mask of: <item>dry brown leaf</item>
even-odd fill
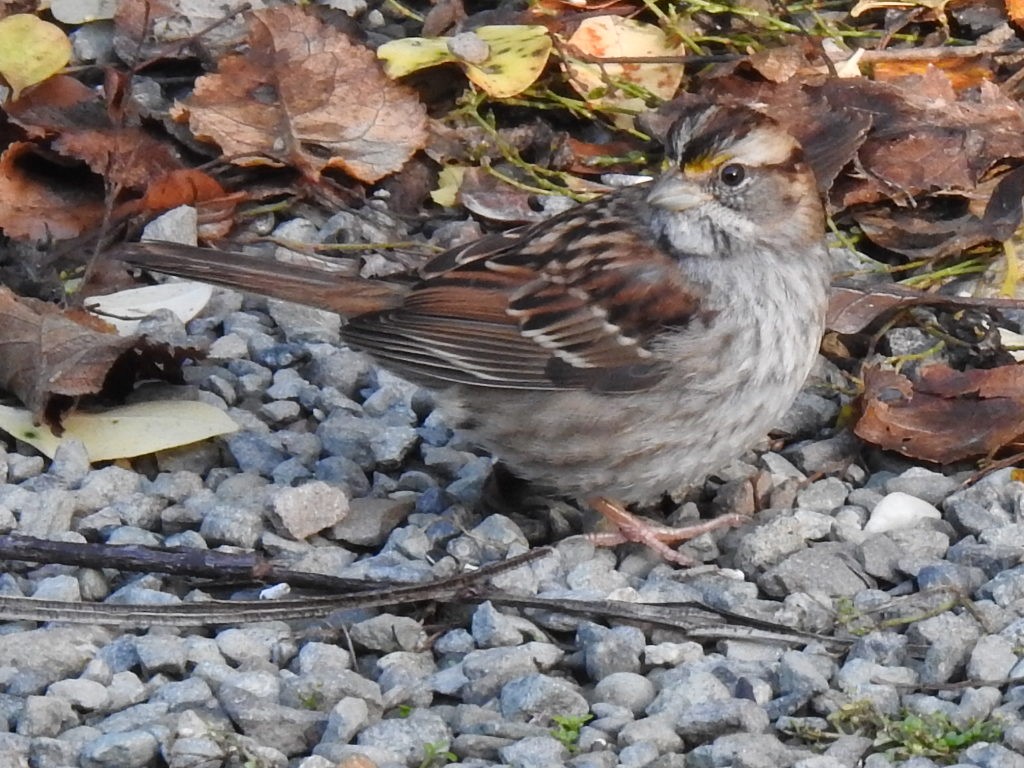
[[[57,184],[50,175],[34,174],[35,167],[42,164],[34,162],[35,145],[24,142],[16,142],[9,145],[0,158],[0,228],[8,237],[35,241],[71,239],[90,229],[102,221],[104,209],[102,188],[85,180],[71,177],[65,169]]]
[[[990,455],[1024,434],[1024,370],[1015,365],[960,373],[941,364],[923,368],[921,382],[915,383],[895,371],[872,368],[864,372],[865,389],[862,399],[862,414],[853,431],[862,439],[906,456],[942,464]]]
[[[866,235],[880,245],[915,258],[936,258],[951,253],[960,252],[979,244],[993,241],[1002,242],[1011,237],[1020,224],[1022,217],[1022,197],[1024,193],[1024,165],[1002,174],[995,179],[976,186],[975,193],[986,205],[980,215],[974,212],[969,200],[961,200],[962,211],[958,215],[954,213],[952,204],[957,198],[933,201],[923,201],[914,209],[888,208],[876,208],[854,213],[853,217]]]
[[[80,128],[84,125],[107,125],[106,115],[95,92],[77,79],[66,75],[58,75],[29,90],[19,99],[3,106],[11,120],[23,128],[28,138],[40,138],[62,130]]]
[[[534,195],[500,180],[482,168],[467,168],[463,171],[458,191],[458,200],[470,211],[485,218],[495,221],[522,223],[539,221],[545,218],[544,214],[531,205]]]
[[[537,208],[538,195],[516,187],[498,178],[483,168],[466,168],[462,173],[458,193],[459,201],[474,214],[496,221],[520,223],[534,222],[548,218],[551,214]],[[600,194],[608,192],[610,188],[596,182],[568,177],[574,191],[579,193]],[[550,197],[560,197],[553,193]],[[562,202],[569,203],[563,197]]]
[[[0,387],[16,395],[40,422],[48,424],[58,433],[61,418],[84,394],[124,395],[140,377],[174,378],[184,353],[171,351],[163,345],[154,345],[139,337],[122,337],[112,332],[112,327],[87,312],[64,312],[48,303],[18,297],[5,287],[0,287]]]
[[[63,155],[83,160],[93,172],[122,188],[136,190],[145,189],[151,181],[181,168],[181,162],[169,143],[156,138],[139,128],[111,128],[95,130],[75,130],[67,131],[53,141],[52,147]]]
[[[1009,298],[987,298],[964,297],[923,292],[896,284],[863,289],[840,286],[833,286],[830,291],[830,298],[826,324],[827,328],[838,333],[847,335],[861,332],[877,319],[888,315],[900,309],[924,305],[954,309],[965,308],[1024,310],[1024,300]]]
[[[236,164],[291,164],[315,181],[327,168],[339,168],[361,181],[372,182],[398,170],[426,141],[426,112],[413,91],[386,78],[372,52],[295,6],[254,12],[251,18],[251,44],[247,54],[220,59],[218,73],[198,79],[193,95],[176,109],[176,118],[186,119],[199,140],[216,142]]]

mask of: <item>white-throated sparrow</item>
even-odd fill
[[[769,118],[745,107],[704,106],[681,115],[670,131],[667,150],[672,166],[653,182],[622,189],[531,226],[484,238],[433,259],[411,286],[350,278],[241,255],[150,243],[122,248],[116,255],[139,266],[332,309],[348,317],[343,337],[401,376],[433,389],[447,418],[525,478],[588,501],[622,527],[626,539],[641,540],[679,562],[682,558],[663,543],[702,533],[709,525],[659,531],[621,514],[621,503],[652,502],[665,493],[694,483],[737,456],[762,436],[790,405],[812,366],[823,327],[830,269],[823,234],[823,213],[813,177],[795,140]]]

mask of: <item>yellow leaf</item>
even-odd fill
[[[495,25],[482,27],[452,38],[409,38],[388,42],[378,48],[377,55],[383,62],[385,71],[392,78],[400,77],[424,68],[452,62],[462,67],[471,81],[491,96],[502,99],[522,92],[536,81],[546,65],[553,44],[546,28],[538,25]]]
[[[457,202],[457,194],[462,182],[466,166],[444,166],[439,175],[437,189],[431,191],[430,196],[435,203],[444,207],[454,207]]]
[[[521,93],[536,81],[546,65],[553,44],[546,27],[535,25],[508,25],[504,26],[483,26],[474,31],[489,47],[489,56],[478,64],[463,63],[470,80],[494,98],[505,98]]]
[[[31,445],[48,457],[53,457],[63,439],[78,438],[84,443],[91,462],[134,457],[193,443],[211,437],[236,431],[239,427],[226,413],[208,404],[196,401],[153,401],[114,408],[94,413],[76,412],[63,420],[65,431],[61,437],[55,436],[48,427],[34,425],[31,412],[21,408],[0,406],[0,430]]]
[[[377,57],[383,62],[385,73],[394,79],[422,69],[457,60],[448,49],[446,38],[405,38],[385,43],[377,48]]]
[[[71,44],[61,29],[30,14],[16,14],[0,20],[0,73],[11,87],[13,99],[17,99],[22,90],[46,79],[61,70],[70,60]]]

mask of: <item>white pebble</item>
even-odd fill
[[[942,514],[935,506],[923,500],[903,492],[896,491],[888,494],[882,498],[874,508],[864,529],[865,533],[880,533],[888,531],[912,527],[920,520],[927,518],[940,519]]]

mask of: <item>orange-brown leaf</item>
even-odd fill
[[[11,238],[39,241],[51,239],[62,240],[75,237],[99,223],[103,216],[102,192],[95,185],[91,185],[78,178],[70,178],[66,175],[56,184],[42,174],[37,175],[32,172],[35,146],[24,141],[10,144],[0,158],[0,229]]]
[[[238,164],[291,164],[314,180],[327,168],[339,168],[361,181],[373,182],[400,169],[413,153],[424,146],[426,139],[426,113],[413,91],[386,78],[372,52],[295,6],[254,12],[251,22],[251,44],[247,54],[221,59],[217,74],[199,78],[194,93],[175,114],[186,119],[198,139],[215,142]]]
[[[222,186],[213,178],[204,172],[193,169],[184,169],[170,172],[148,185],[142,202],[145,209],[155,212],[167,210],[182,205],[188,205],[222,198],[226,193]]]
[[[1015,366],[959,373],[938,364],[925,369],[921,382],[914,383],[899,373],[875,368],[866,370],[864,378],[865,389],[862,399],[862,414],[854,429],[858,436],[885,449],[896,451],[906,456],[943,464],[961,460],[991,455],[1024,433],[1024,374]]]
[[[135,190],[144,188],[155,179],[180,168],[181,164],[169,142],[159,140],[138,128],[104,128],[93,130],[74,130],[65,132],[53,142],[53,147],[64,155],[82,160],[97,174],[120,187]]]

